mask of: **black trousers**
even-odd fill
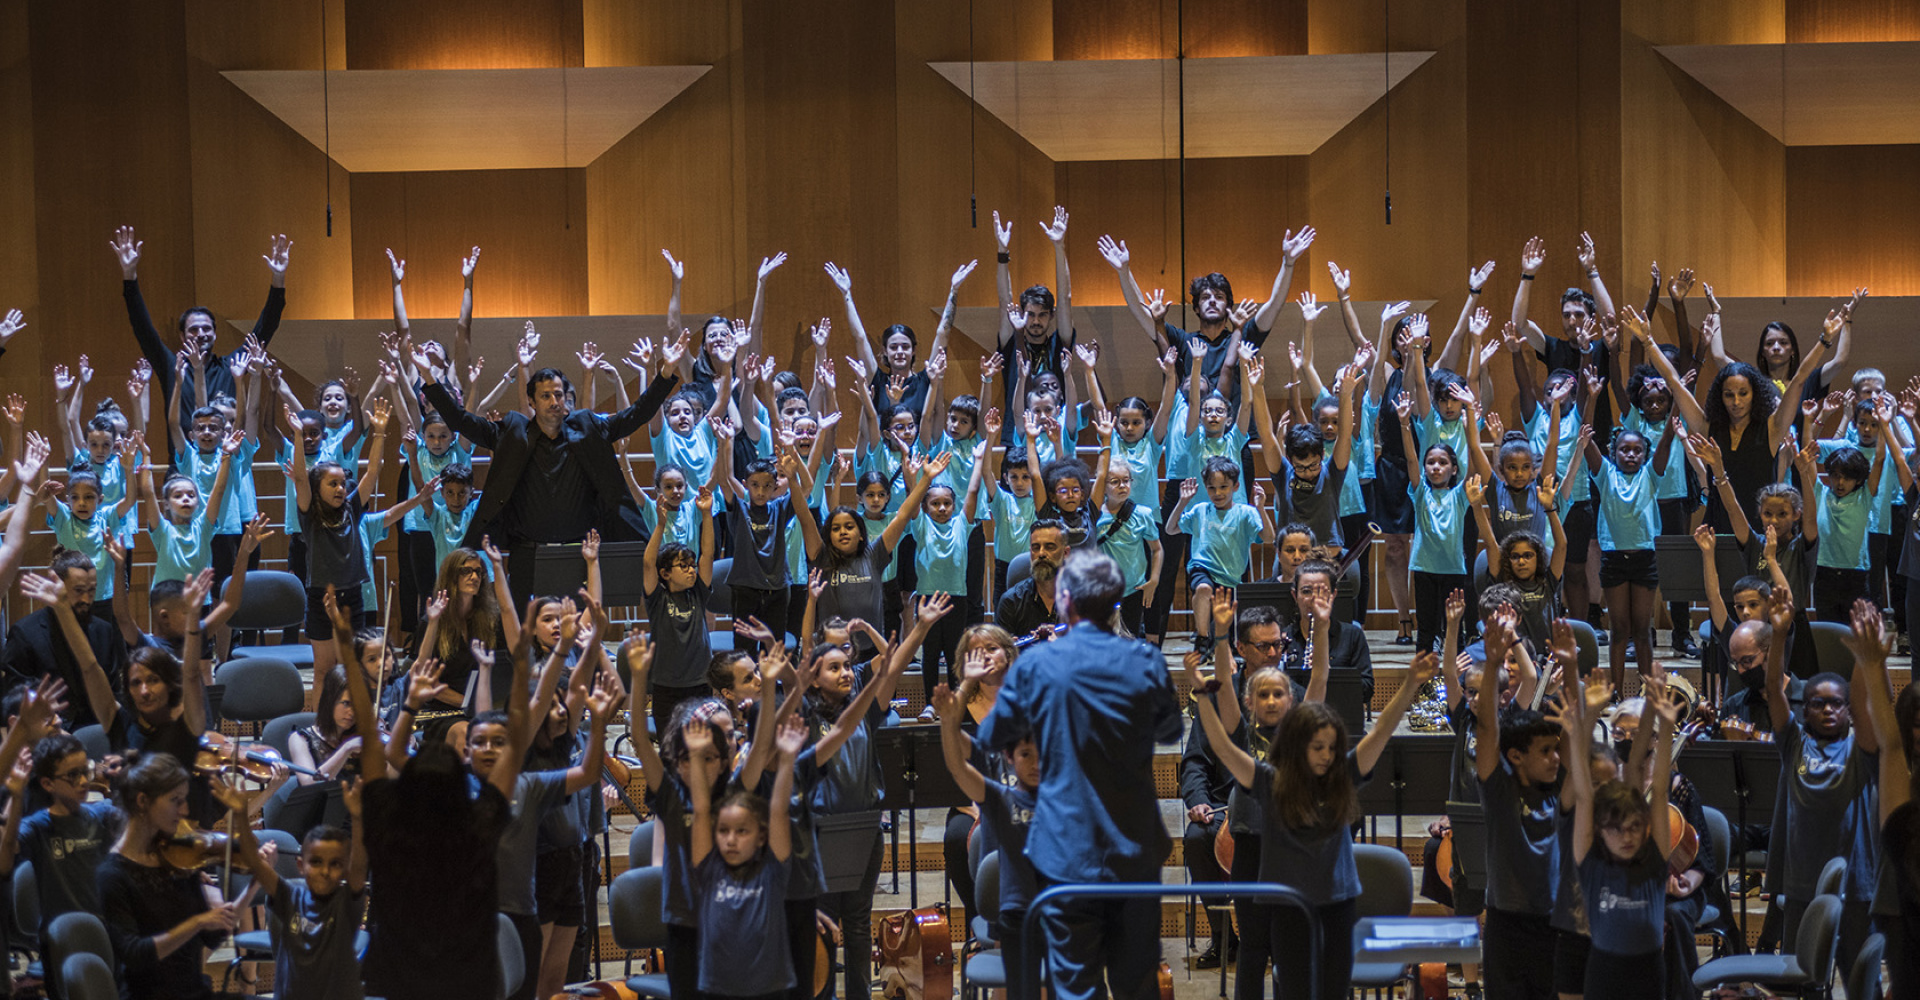
[[[1555,997],[1554,980],[1554,955],[1558,934],[1550,925],[1548,916],[1510,912],[1489,907],[1485,912],[1482,970],[1488,1000],[1551,1000]]]
[[[1147,1000],[1158,997],[1157,968],[1160,959],[1159,900],[1154,898],[1115,900],[1067,898],[1049,904],[1043,911],[1028,914],[1028,920],[1040,920],[1044,934],[1051,995],[1056,1000],[1096,1000],[1110,995],[1120,1000]],[[1052,886],[1042,877],[1042,891]],[[1028,956],[1023,962],[1031,966],[1035,959]]]
[[[1163,553],[1161,580],[1153,602],[1147,610],[1144,623],[1145,633],[1164,638],[1179,581],[1185,569],[1190,538],[1185,534],[1168,534],[1162,530],[1160,537]],[[1169,479],[1163,489],[1161,510],[1168,513],[1179,501],[1180,481]]]
[[[1185,864],[1192,883],[1221,883],[1227,881],[1227,876],[1218,863],[1214,848],[1216,838],[1225,821],[1226,808],[1222,805],[1214,807],[1212,822],[1202,824],[1189,820],[1186,825],[1183,838]],[[1222,937],[1223,915],[1210,909],[1205,910],[1212,945],[1224,948],[1226,943]]]
[[[944,682],[957,685],[959,673],[958,650],[961,634],[967,626],[957,609],[933,623],[920,650],[920,662],[927,703],[931,705],[934,688]]]
[[[731,587],[732,617],[737,622],[743,622],[750,617],[765,625],[774,634],[776,642],[784,645],[784,636],[787,631],[788,593],[783,589],[763,589]],[[751,652],[760,652],[760,643],[737,638],[735,649]]]
[[[1453,590],[1460,589],[1467,593],[1469,610],[1472,606],[1471,581],[1469,575],[1429,573],[1416,570],[1411,573],[1417,624],[1416,651],[1439,651],[1444,638],[1446,601]],[[1463,618],[1462,627],[1466,625],[1469,616]]]

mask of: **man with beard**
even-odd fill
[[[426,401],[446,420],[450,429],[493,454],[486,485],[462,545],[479,551],[489,538],[508,554],[508,573],[513,592],[521,600],[531,593],[535,545],[578,543],[593,529],[606,541],[630,541],[644,537],[638,510],[624,481],[614,443],[642,429],[679,385],[677,367],[691,338],[685,330],[677,340],[662,345],[657,376],[629,408],[607,415],[573,407],[573,385],[559,369],[543,368],[531,373],[525,389],[533,416],[516,409],[493,421],[466,411],[454,397],[452,385],[445,381],[430,382],[422,389]]]
[[[87,691],[83,672],[50,608],[42,608],[13,623],[5,637],[4,665],[15,678],[31,682],[50,675],[64,680],[69,691]],[[60,550],[52,561],[51,572],[66,585],[61,599],[84,629],[91,651],[117,691],[123,688],[129,653],[114,624],[91,615],[97,584],[96,566],[86,554],[71,550]],[[96,718],[85,697],[72,699],[64,727],[69,731],[104,721]]]
[[[189,365],[180,392],[180,427],[192,427],[192,413],[216,395],[238,396],[230,364],[245,348],[224,356],[213,353],[218,328],[209,308],[195,306],[184,311],[178,320],[181,348],[195,362]],[[163,401],[171,394],[176,374],[176,356],[155,328],[139,287],[137,271],[143,245],[131,226],[121,226],[109,243],[123,273],[123,292],[129,320],[146,361],[150,364]],[[285,281],[292,241],[282,233],[272,238],[269,252],[263,257],[271,273],[269,295],[250,334],[264,347],[273,338],[285,306]],[[197,383],[204,375],[204,393]]]
[[[1068,551],[1066,530],[1063,523],[1054,519],[1039,520],[1030,528],[1030,576],[1006,590],[998,602],[995,622],[1018,639],[1032,634],[1040,627],[1058,625],[1061,620],[1056,609],[1054,592],[1057,574]]]
[[[1018,415],[1024,407],[1015,408],[1013,396],[1023,365],[1029,385],[1043,372],[1051,372],[1064,382],[1067,376],[1062,360],[1075,347],[1076,335],[1072,321],[1068,262],[1064,242],[1069,217],[1063,207],[1056,206],[1053,224],[1040,223],[1053,247],[1059,298],[1046,285],[1036,284],[1021,292],[1016,306],[1013,296],[1009,264],[1012,223],[1001,224],[998,211],[993,213],[997,250],[997,280],[1001,317],[998,352],[1003,360],[1004,382],[1003,411]],[[1004,434],[1009,441],[1017,421],[1009,419]]]
[[[1123,588],[1122,573],[1110,557],[1096,551],[1076,551],[1053,574],[1053,602],[1070,628],[1063,636],[1020,657],[1009,670],[991,713],[979,724],[978,741],[986,751],[1009,750],[1029,738],[1040,756],[1041,783],[1025,849],[1041,891],[1063,883],[1155,882],[1172,845],[1158,809],[1152,762],[1155,745],[1179,738],[1181,717],[1164,660],[1152,646],[1107,632]],[[1027,918],[1043,926],[1052,995],[1060,1000],[1088,1000],[1109,995],[1125,1000],[1157,996],[1160,900],[1153,898],[1115,900],[1068,897],[1034,909]],[[1038,955],[1009,974],[1031,983]]]

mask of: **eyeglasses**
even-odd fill
[[[479,576],[483,571],[482,567],[476,566],[462,566],[456,572],[457,577]]]
[[[54,780],[78,786],[84,784],[91,774],[88,768],[79,768],[55,775]]]
[[[1833,711],[1841,710],[1847,706],[1847,699],[1832,697],[1819,697],[1806,699],[1806,708]]]
[[[1271,655],[1279,652],[1284,646],[1283,642],[1276,640],[1271,641],[1257,642],[1250,642],[1246,644],[1263,653]]]

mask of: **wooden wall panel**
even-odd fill
[[[197,285],[200,301],[227,317],[246,319],[258,310],[268,272],[260,260],[270,234],[284,232],[293,239],[286,317],[292,319],[353,317],[351,182],[348,174],[305,139],[246,96],[208,64],[195,58],[189,66],[189,92],[195,163],[192,180]],[[331,172],[332,236],[327,232],[328,179]],[[239,338],[232,331],[222,330],[223,337]]]
[[[1184,43],[1187,56],[1196,58],[1304,54],[1307,50],[1307,0],[1194,0],[1182,4],[1169,0],[1056,0],[1053,6],[1054,59],[1120,59],[1171,58],[1177,53],[1181,34],[1180,18],[1184,16]]]
[[[325,58],[328,69],[346,69],[345,4],[340,0],[312,0],[291,4],[263,4],[247,0],[186,0],[188,54],[221,70],[260,70],[321,69]],[[327,24],[322,26],[323,9]]]
[[[745,279],[763,255],[783,249],[790,258],[779,279],[781,308],[798,317],[835,316],[835,327],[844,326],[840,296],[820,270],[829,259],[848,269],[866,323],[874,332],[894,321],[925,326],[924,291],[904,297],[901,260],[910,252],[900,237],[896,63],[888,55],[894,44],[895,14],[892,0],[863,0],[807,10],[769,0],[746,0],[742,52],[745,60],[744,171],[748,214],[736,264]],[[821,59],[821,52],[844,52],[844,58]],[[745,281],[741,294],[751,294],[751,281]]]
[[[520,0],[408,0],[402,4],[382,0],[338,0],[345,3],[348,69],[442,69],[535,68],[583,65],[582,10],[579,0],[531,4]]]
[[[960,3],[927,4],[912,0],[895,2],[897,160],[899,175],[898,222],[900,297],[894,314],[917,330],[927,344],[953,270],[971,259],[981,262],[961,291],[962,308],[997,306],[992,212],[1015,221],[1014,281],[1054,283],[1051,254],[1035,223],[1049,218],[1056,199],[1054,166],[1043,154],[927,66],[928,62],[968,59],[968,5]],[[973,7],[973,56],[983,60],[1052,58],[1050,5],[996,0]],[[980,347],[997,335],[997,329],[968,329],[965,321],[950,343],[949,381],[954,392],[975,391]],[[1090,247],[1093,234],[1076,225],[1069,231]],[[786,325],[795,328],[808,317],[790,315]]]
[[[1920,39],[1920,6],[1909,0],[1791,0],[1785,5],[1785,39],[1790,42],[1846,42],[1909,41]]]
[[[1636,285],[1650,260],[1657,260],[1669,271],[1686,265],[1727,295],[1777,295],[1786,292],[1786,215],[1784,146],[1633,36],[1626,35],[1621,50],[1621,116],[1633,126],[1623,130],[1618,154],[1622,164],[1621,199],[1624,262]]]
[[[587,310],[587,227],[583,170],[549,170],[427,172],[354,175],[351,180],[352,202],[358,209],[352,235],[354,316],[364,319],[391,315],[391,281],[385,251],[389,248],[408,262],[406,289],[410,318],[455,317],[461,296],[460,261],[475,244],[484,249],[475,283],[475,316],[520,316],[583,315]]]
[[[145,298],[162,327],[171,327],[172,314],[197,301],[191,198],[193,162],[187,100],[184,12],[181,4],[87,5],[35,3],[27,7],[32,66],[35,247],[40,285],[38,314],[31,335],[45,348],[44,361],[69,361],[84,345],[99,372],[124,372],[138,355],[119,292],[119,271],[105,245],[117,224],[134,224],[146,245],[140,272]],[[36,414],[52,394],[42,383],[32,394]]]
[[[1776,44],[1786,40],[1786,22],[1789,0],[1691,0],[1685,3],[1672,3],[1661,0],[1620,0],[1620,9],[1624,32],[1656,45],[1737,44]],[[1797,5],[1805,0],[1791,0]]]
[[[1854,287],[1865,285],[1876,295],[1920,295],[1920,193],[1912,182],[1920,173],[1920,145],[1877,145],[1873,146],[1795,147],[1786,150],[1786,197],[1787,295],[1848,295]]]
[[[0,219],[5,219],[15,238],[0,241],[0,311],[16,308],[35,312],[28,322],[37,321],[38,273],[35,241],[26,235],[34,232],[34,164],[35,146],[27,0],[0,0]],[[0,379],[4,379],[7,369],[22,370],[13,364],[0,369]],[[11,350],[21,350],[28,341],[20,341]]]

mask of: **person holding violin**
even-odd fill
[[[312,773],[299,773],[298,780],[303,785],[338,780],[353,768],[363,744],[361,737],[356,734],[356,717],[347,689],[346,666],[341,664],[328,671],[320,685],[316,716],[313,725],[296,730],[288,746],[289,761],[298,768],[311,769]]]
[[[177,867],[164,851],[187,818],[189,772],[179,759],[165,752],[138,752],[122,778],[116,801],[126,824],[113,850],[99,866],[96,878],[102,918],[112,944],[124,1000],[197,1000],[214,996],[209,978],[203,973],[205,949],[218,947],[236,924],[236,904],[209,905],[197,869]]]
[[[268,900],[275,960],[274,991],[279,998],[328,998],[361,995],[360,962],[354,946],[364,908],[367,869],[360,783],[351,781],[343,790],[343,800],[352,821],[352,834],[333,826],[316,826],[304,836],[299,860],[300,882],[280,878],[269,853],[263,852],[250,826],[242,825],[236,830],[233,858],[248,870]],[[236,784],[216,784],[213,795],[235,813],[247,808],[247,796]]]
[[[94,875],[111,841],[112,804],[82,805],[89,785],[90,767],[85,750],[75,737],[54,731],[57,703],[65,685],[50,677],[25,694],[17,719],[0,748],[0,760],[16,761],[6,782],[9,793],[4,835],[0,835],[0,872],[10,872],[21,855],[34,865],[41,924],[35,930],[43,935],[57,916],[74,910],[100,914]],[[54,804],[24,818],[29,780],[38,783]],[[50,961],[45,974],[49,995],[58,996],[58,971]],[[20,759],[20,751],[32,741],[32,765]]]

